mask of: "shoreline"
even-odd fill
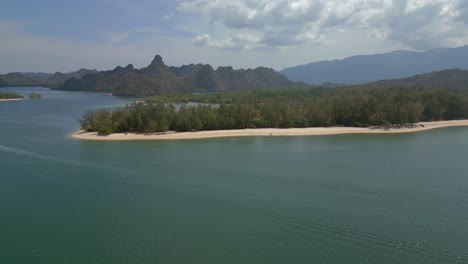
[[[234,137],[256,137],[260,136],[264,137],[277,136],[309,136],[330,135],[353,134],[386,134],[411,133],[430,130],[439,128],[452,127],[468,126],[468,120],[452,120],[448,121],[422,122],[416,123],[417,127],[411,128],[391,128],[387,130],[380,128],[339,127],[322,127],[300,128],[270,128],[248,129],[224,130],[203,131],[183,132],[177,132],[141,133],[116,133],[105,136],[98,136],[96,132],[85,132],[81,130],[71,135],[72,138],[81,140],[102,141],[128,141],[151,140],[177,140],[200,139]]]
[[[24,98],[15,98],[11,99],[0,99],[0,102],[15,101],[24,100]]]

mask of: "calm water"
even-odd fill
[[[468,128],[452,128],[405,135],[355,135],[277,138],[241,138],[183,141],[147,142],[85,142],[69,139],[66,135],[78,128],[78,119],[85,109],[116,106],[128,103],[130,99],[106,97],[96,93],[60,92],[39,88],[14,88],[5,90],[27,94],[33,91],[43,93],[43,99],[0,103],[0,263],[281,263],[468,263]]]

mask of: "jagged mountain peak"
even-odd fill
[[[165,65],[161,56],[159,55],[155,55],[155,56],[150,65],[150,67],[159,66],[165,66]]]
[[[70,90],[91,90],[111,92],[117,95],[125,95],[142,96],[165,93],[176,92],[215,91],[240,90],[249,90],[271,88],[285,88],[303,86],[303,83],[295,83],[290,81],[284,76],[270,68],[260,67],[255,69],[243,70],[244,69],[234,70],[231,66],[221,67],[214,70],[212,66],[208,64],[191,64],[178,67],[173,66],[169,67],[165,65],[161,56],[157,54],[149,66],[138,70],[134,70],[133,66],[129,64],[126,68],[118,67],[111,71],[89,75],[81,80],[74,80],[68,81],[59,89]]]

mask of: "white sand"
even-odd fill
[[[376,128],[337,127],[294,128],[282,129],[275,128],[255,129],[224,130],[208,131],[184,132],[175,132],[153,133],[144,134],[126,133],[117,133],[106,136],[99,136],[94,132],[86,132],[80,131],[72,135],[72,138],[84,140],[113,141],[136,140],[168,140],[191,139],[217,138],[224,137],[237,137],[260,136],[302,136],[325,135],[352,134],[378,134],[405,133],[416,132],[439,128],[462,126],[468,126],[468,120],[456,120],[452,121],[422,122],[417,124],[425,127],[420,126],[413,128],[394,128],[387,130]]]
[[[11,101],[15,101],[24,100],[24,98],[16,98],[14,99],[0,99],[0,102]]]

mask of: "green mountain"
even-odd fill
[[[209,65],[195,64],[186,65],[179,67],[169,67],[163,63],[162,56],[156,55],[149,66],[141,69],[135,69],[131,64],[124,68],[118,67],[113,70],[87,74],[80,79],[74,78],[69,79],[57,89],[64,90],[103,91],[112,93],[116,95],[135,96],[143,96],[168,93],[179,92],[212,91],[251,90],[270,88],[274,88],[305,87],[305,84],[290,81],[283,75],[277,72],[272,69],[260,67],[255,69],[239,70],[235,70],[231,67],[220,67],[215,70]]]
[[[56,86],[60,85],[64,83],[68,80],[72,78],[80,79],[84,76],[89,73],[97,73],[97,71],[95,70],[90,70],[82,68],[75,72],[65,73],[57,72],[52,75],[51,75],[46,79],[46,83],[50,86]]]
[[[35,79],[46,80],[51,76],[52,76],[52,73],[36,72],[21,72],[21,74]]]
[[[2,75],[0,75],[0,80],[7,84],[4,86],[35,86],[43,84],[43,80],[35,78],[30,77],[21,73],[16,72],[14,73],[9,73]]]
[[[66,81],[72,78],[81,79],[85,75],[89,73],[96,73],[97,71],[93,70],[81,69],[75,72],[63,73],[57,72],[53,74],[49,73],[44,73],[40,72],[36,73],[30,72],[20,72],[8,73],[0,76],[0,87],[19,86],[35,86],[56,87],[62,85]]]
[[[416,75],[412,77],[398,79],[384,80],[369,83],[360,85],[349,86],[341,89],[350,90],[368,90],[378,88],[393,88],[397,87],[404,88],[426,88],[430,89],[437,88],[460,89],[468,89],[468,70],[456,69],[447,70],[439,71]]]

